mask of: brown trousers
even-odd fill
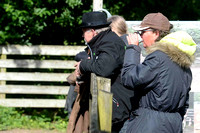
[[[86,88],[83,83],[79,86],[80,85],[76,85],[75,90],[78,94],[75,101],[71,114],[69,118],[69,120],[67,128],[67,133],[88,133],[89,131],[89,99],[89,95],[87,91],[86,92]]]

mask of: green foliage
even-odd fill
[[[0,2],[0,11],[2,16],[0,19],[0,23],[1,27],[0,32],[0,44],[30,44],[28,45],[35,44],[63,44],[65,40],[71,40],[69,42],[74,42],[75,38],[69,34],[75,34],[74,30],[75,26],[79,24],[81,18],[82,12],[80,11],[80,7],[82,4],[81,0],[50,0],[46,1],[36,0],[4,0]]]
[[[0,107],[0,130],[7,130],[16,128],[31,129],[44,129],[53,130],[64,131],[66,130],[68,118],[66,117],[68,112],[60,113],[64,111],[60,109],[56,110],[50,111],[46,109],[41,110],[33,109],[19,109],[4,107]],[[32,113],[27,113],[30,112]]]
[[[66,4],[67,2],[71,8],[74,9],[75,5],[76,6],[82,5],[82,4],[81,0],[66,0]]]
[[[141,0],[137,1],[129,0],[125,0],[117,1],[107,0],[102,2],[104,2],[104,8],[108,9],[112,14],[116,14],[124,16],[125,19],[134,21],[135,20],[142,20],[145,15],[149,13],[157,12],[161,12],[171,20],[199,20],[200,18],[200,1],[198,0],[175,0],[177,1],[171,0],[167,0],[163,1],[157,0]]]
[[[25,44],[29,45],[34,44],[72,45],[78,45],[83,44],[83,40],[81,34],[81,30],[78,28],[81,22],[81,17],[84,12],[92,11],[92,0],[47,0],[43,1],[39,0],[0,0],[0,10],[1,14],[0,21],[0,44]],[[161,12],[165,15],[171,20],[200,20],[200,1],[196,0],[176,0],[178,1],[170,0],[161,1],[155,0],[142,0],[138,1],[126,0],[118,1],[108,0],[103,2],[103,7],[113,14],[123,15],[126,20],[141,20],[147,14],[151,12]]]

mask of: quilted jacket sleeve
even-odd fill
[[[157,67],[159,67],[159,59],[155,54],[151,54],[147,56],[142,64],[140,64],[140,54],[141,50],[140,50],[139,46],[134,45],[132,46],[128,46],[126,51],[125,54],[124,62],[122,72],[121,74],[122,78],[122,83],[126,86],[133,88],[138,87],[141,85],[145,86],[149,86],[153,87],[153,81],[156,81],[157,78],[156,78],[158,74]]]

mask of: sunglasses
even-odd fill
[[[146,30],[142,30],[135,32],[141,36],[147,31],[155,31],[152,29],[144,29]]]

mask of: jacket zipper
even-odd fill
[[[119,106],[119,104],[117,100],[113,97],[113,101],[117,106],[118,108]]]

